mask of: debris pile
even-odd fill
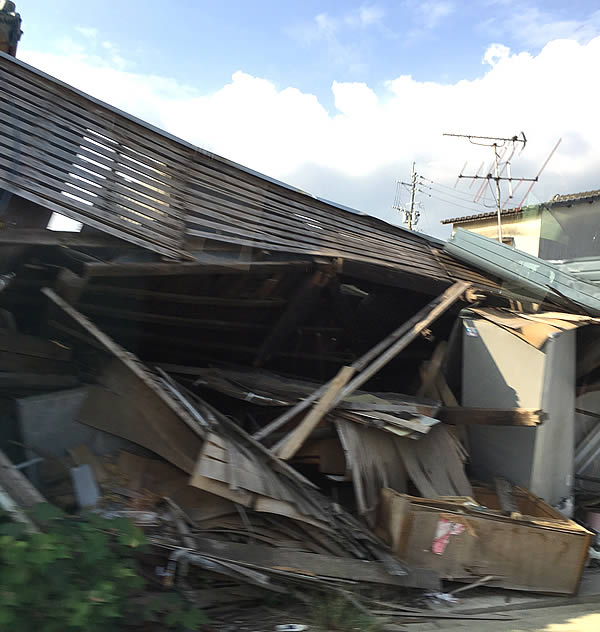
[[[135,521],[151,541],[154,578],[161,584],[176,586],[202,608],[226,607],[281,593],[303,600],[308,590],[334,593],[359,608],[418,620],[428,612],[411,606],[383,609],[376,602],[412,588],[440,595],[441,579],[566,595],[577,591],[592,533],[572,520],[574,508],[573,459],[581,482],[599,483],[585,468],[597,466],[598,427],[584,429],[575,415],[600,416],[591,394],[598,391],[597,320],[560,294],[519,293],[503,284],[502,270],[453,258],[435,241],[319,200],[180,142],[62,85],[17,61],[0,55],[0,74],[14,94],[0,105],[13,124],[0,126],[0,143],[11,147],[12,163],[0,159],[0,378],[1,454],[0,504],[15,520],[28,522],[27,509],[44,498],[71,513],[85,509]],[[46,230],[52,212],[83,223],[80,232]],[[523,564],[524,552],[535,551],[536,563]],[[586,509],[598,498],[589,488]],[[576,449],[576,432],[587,438]]]

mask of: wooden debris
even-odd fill
[[[311,432],[318,424],[331,407],[332,403],[338,398],[340,392],[345,386],[356,370],[352,367],[343,367],[334,379],[316,404],[301,422],[281,443],[276,452],[280,459],[289,460],[298,450],[303,444]]]

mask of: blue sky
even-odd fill
[[[390,209],[397,177],[406,179],[413,158],[419,171],[443,187],[452,186],[465,158],[470,158],[474,169],[489,156],[440,138],[441,124],[449,131],[511,135],[528,126],[532,146],[512,168],[531,176],[559,137],[563,139],[558,157],[536,190],[541,199],[563,189],[596,188],[597,157],[587,136],[595,120],[587,108],[565,111],[571,102],[558,100],[542,126],[532,104],[516,107],[521,101],[542,103],[541,95],[574,81],[573,64],[583,72],[598,66],[600,15],[597,3],[584,1],[535,3],[506,0],[463,2],[448,0],[359,2],[181,1],[165,2],[132,0],[117,4],[95,1],[53,0],[17,0],[25,32],[18,50],[21,58],[89,92],[196,143],[303,188],[399,223],[400,217]],[[421,196],[427,231],[443,235],[438,218],[481,210],[467,189],[437,199]],[[573,155],[586,158],[575,171],[569,164]]]

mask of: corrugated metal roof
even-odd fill
[[[581,306],[589,314],[600,315],[600,288],[590,283],[580,280],[568,272],[562,271],[547,261],[517,250],[471,231],[459,228],[452,239],[446,244],[445,251],[464,262],[499,277],[509,284],[511,288],[519,290],[528,295],[543,299],[549,296],[560,297],[570,303]]]

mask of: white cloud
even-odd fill
[[[299,24],[286,30],[288,35],[298,42],[306,46],[320,44],[325,46],[329,60],[334,64],[352,72],[360,72],[365,70],[365,64],[361,61],[359,37],[358,33],[362,30],[375,27],[381,23],[385,14],[383,9],[376,5],[364,5],[338,16],[334,16],[327,13],[319,13],[309,23]]]
[[[74,29],[86,38],[92,40],[98,37],[98,29],[91,27],[85,27],[79,26]]]
[[[524,130],[529,142],[523,154],[513,162],[513,176],[533,176],[558,138],[564,140],[535,189],[538,199],[549,199],[554,193],[599,188],[600,134],[595,99],[581,87],[589,86],[600,64],[600,36],[584,44],[569,39],[549,42],[539,54],[515,53],[496,43],[484,55],[485,66],[480,77],[448,85],[418,81],[407,75],[390,80],[378,93],[365,83],[333,82],[335,110],[329,113],[316,97],[292,87],[278,89],[271,81],[237,71],[228,84],[212,94],[199,94],[195,89],[168,78],[140,74],[118,67],[95,52],[49,53],[22,50],[20,56],[28,62],[100,98],[200,146],[313,193],[398,222],[400,218],[391,210],[396,178],[407,179],[411,162],[416,159],[418,171],[440,185],[452,186],[465,159],[469,162],[466,172],[475,171],[482,161],[489,162],[492,151],[458,139],[443,138],[442,132],[511,136]],[[441,235],[438,219],[483,210],[470,205],[468,184],[462,182],[455,191],[447,189],[446,195],[426,189],[418,196],[425,206],[424,229]]]
[[[542,48],[547,42],[559,39],[572,39],[585,44],[600,34],[600,10],[593,11],[583,19],[566,18],[535,6],[511,2],[503,4],[509,4],[507,13],[484,21],[481,26],[483,30],[495,36],[502,35],[508,35],[521,45],[534,49]]]
[[[482,63],[488,64],[491,66],[495,66],[499,62],[506,59],[510,56],[510,48],[502,44],[494,43],[489,46],[484,55],[482,59]]]
[[[380,7],[375,5],[364,5],[344,17],[345,22],[351,26],[358,27],[368,27],[377,24],[381,22],[385,14],[384,10]]]
[[[427,30],[433,30],[447,17],[454,13],[455,8],[453,3],[443,0],[428,0],[430,1],[419,2],[417,6],[417,19],[418,27]]]

